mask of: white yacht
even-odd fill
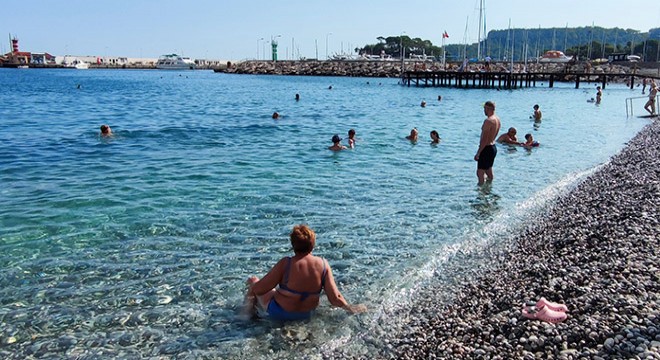
[[[191,59],[187,57],[183,57],[175,54],[169,55],[164,55],[159,58],[155,68],[159,69],[182,70],[191,70],[195,68],[195,63]]]
[[[74,63],[73,67],[80,70],[80,69],[84,70],[85,69],[89,69],[89,64],[85,62],[81,61],[77,61],[79,62]]]

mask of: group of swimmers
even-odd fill
[[[536,147],[540,145],[539,141],[535,141],[532,134],[530,133],[525,134],[525,142],[518,141],[517,135],[517,131],[515,127],[510,127],[507,132],[501,135],[497,139],[498,143],[513,145],[517,145],[522,146],[527,148]],[[538,104],[535,104],[533,107],[534,112],[530,117],[536,122],[540,122],[542,119],[542,113]]]
[[[355,148],[355,135],[356,133],[354,129],[350,129],[348,132],[348,147],[341,144],[342,139],[338,134],[334,134],[331,140],[334,144],[327,148],[333,151],[338,151]],[[418,132],[417,128],[413,128],[408,136],[404,137],[412,143],[417,143],[418,139]],[[431,144],[436,145],[440,143],[440,137],[438,131],[434,130],[430,131]]]
[[[519,142],[517,138],[517,131],[515,127],[510,127],[507,132],[498,137],[497,142],[499,143],[522,146],[527,148],[536,147],[540,145],[539,141],[535,141],[531,133],[527,133],[525,136],[525,142]]]
[[[418,128],[412,128],[410,134],[405,138],[408,140],[412,143],[417,143],[418,139],[418,135],[419,133],[417,129]],[[440,140],[439,133],[435,130],[430,131],[431,144],[439,144],[441,139]]]
[[[348,143],[349,143],[348,147],[341,144],[342,138],[338,135],[340,134],[334,134],[331,140],[334,144],[332,146],[328,147],[328,149],[334,151],[338,151],[345,150],[349,148],[351,149],[355,148],[355,138],[356,132],[353,128],[348,131]]]
[[[523,146],[527,148],[536,147],[540,145],[539,141],[535,141],[532,134],[528,133],[524,136],[526,141],[522,142],[518,141],[517,135],[517,131],[515,127],[510,127],[507,132],[501,135],[497,138],[496,142],[504,144],[515,145]],[[536,122],[540,122],[542,119],[542,113],[538,104],[533,105],[534,113],[529,117]]]

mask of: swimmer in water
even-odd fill
[[[355,146],[355,135],[356,133],[354,129],[350,129],[348,132],[348,136],[349,148],[353,149]]]
[[[537,147],[540,145],[538,141],[535,141],[532,134],[531,133],[527,133],[525,136],[526,142],[521,144],[523,146],[527,148],[536,147]]]
[[[100,126],[100,135],[105,137],[112,136],[112,131],[110,127],[108,125],[104,124]]]
[[[410,133],[410,135],[406,136],[406,139],[412,142],[412,143],[416,143],[418,139],[418,130],[415,128],[413,128]]]
[[[327,148],[330,150],[335,151],[339,151],[347,149],[347,147],[342,145],[341,143],[342,139],[338,134],[335,134],[332,138],[333,145]]]
[[[542,119],[542,113],[538,104],[535,104],[533,108],[534,110],[533,117],[534,121],[541,121]]]
[[[517,136],[517,131],[515,127],[509,127],[508,132],[498,137],[497,142],[500,143],[515,145],[519,145],[522,144],[518,141]]]
[[[431,143],[432,145],[436,145],[440,143],[440,139],[439,134],[436,130],[432,130],[430,133]]]
[[[280,116],[278,112],[274,112],[272,115],[272,118],[275,119],[279,119]]]

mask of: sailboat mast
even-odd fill
[[[505,47],[504,58],[508,60],[507,55],[509,52],[510,37],[511,27],[511,19],[509,19],[509,23],[508,27],[506,40]]]
[[[484,0],[480,0],[479,18],[478,39],[477,60],[478,62],[481,58],[481,35],[483,20],[483,6]]]
[[[553,28],[553,32],[552,49],[555,50],[556,48],[556,28]]]
[[[566,52],[567,46],[567,31],[568,23],[566,23],[565,32],[565,36],[564,47],[563,51]]]
[[[467,17],[466,20],[466,26],[464,34],[464,48],[463,52],[464,58],[467,58],[467,37],[468,31],[469,17]]]
[[[512,33],[511,52],[511,73],[513,73],[514,69],[514,64],[515,48],[514,46],[515,42],[515,28],[514,31]]]
[[[540,23],[539,26],[537,33],[536,53],[535,56],[537,58],[539,57],[541,52],[540,48],[540,44],[541,30]]]

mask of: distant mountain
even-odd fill
[[[651,36],[652,32],[642,33],[636,30],[615,28],[607,29],[600,27],[580,27],[576,28],[551,28],[496,30],[489,31],[487,40],[481,42],[481,53],[483,58],[488,55],[495,59],[510,59],[512,53],[514,60],[524,60],[526,46],[528,58],[537,57],[549,50],[563,50],[568,56],[577,54],[582,58],[589,57],[593,59],[604,57],[613,52],[621,52],[630,53],[631,45],[635,47],[635,53],[641,56],[643,51],[644,42],[649,39],[658,39],[660,35],[660,29],[654,29],[656,36]],[[464,45],[453,44],[447,47],[447,53],[460,58],[463,53]],[[467,47],[467,58],[473,58],[477,56],[477,44],[472,44]],[[657,40],[653,40],[653,48],[657,50]],[[654,51],[653,62],[656,55]]]
[[[658,45],[660,38],[660,28],[651,29],[646,33],[631,29],[592,27],[580,27],[576,28],[548,28],[491,30],[488,34],[487,39],[481,41],[481,58],[488,56],[496,60],[514,59],[521,62],[525,57],[525,48],[527,59],[535,58],[550,50],[562,50],[568,55],[577,55],[582,59],[589,58],[594,59],[605,57],[612,53],[632,53],[641,56],[644,61],[657,61]],[[429,41],[405,36],[396,36],[384,37],[377,37],[379,43],[355,49],[357,52],[376,55],[384,53],[393,57],[400,57],[402,44],[407,58],[411,55],[433,55],[440,59],[443,50]],[[460,60],[465,56],[472,59],[477,57],[478,47],[477,43],[471,44],[449,44],[445,46],[448,61]]]

